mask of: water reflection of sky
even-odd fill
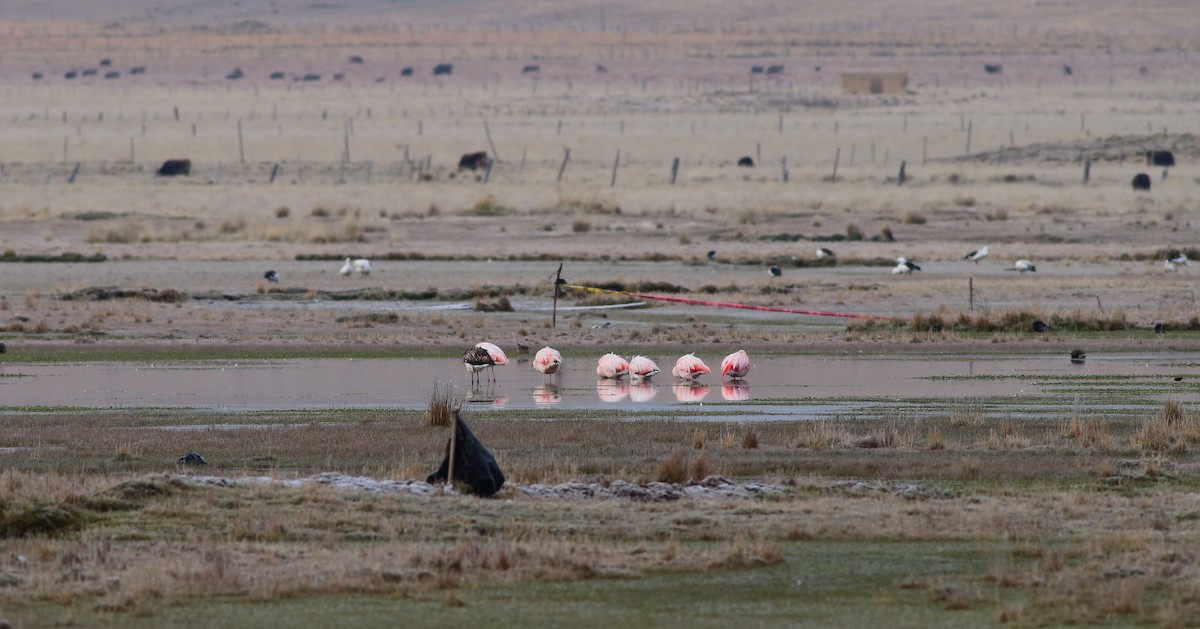
[[[181,407],[237,410],[267,410],[321,408],[425,408],[435,383],[451,383],[455,393],[465,397],[468,409],[594,409],[667,410],[689,405],[744,406],[757,412],[806,404],[852,403],[856,400],[984,399],[1007,397],[1052,402],[1066,380],[1083,376],[1137,376],[1163,395],[1186,402],[1200,401],[1200,390],[1194,384],[1200,375],[1200,356],[1175,354],[1098,356],[1090,353],[1086,363],[1073,366],[1065,355],[968,357],[892,356],[751,356],[753,367],[744,381],[723,382],[717,374],[702,375],[696,382],[680,381],[664,373],[649,381],[596,380],[594,356],[576,359],[567,354],[563,370],[551,380],[533,370],[527,360],[496,368],[497,383],[471,387],[459,359],[338,360],[330,359],[245,362],[41,364],[0,364],[0,406]],[[652,357],[660,363],[671,363],[670,357]],[[702,356],[717,363],[721,356]],[[1069,396],[1057,403],[1072,403]]]

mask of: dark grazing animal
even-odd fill
[[[82,76],[93,76],[97,75],[98,70],[93,68],[94,69],[85,69],[81,72]]]
[[[111,59],[105,58],[100,60],[99,65],[103,67],[107,67],[112,65]]]
[[[769,65],[766,70],[766,74],[768,75],[781,74],[784,70],[784,65]]]
[[[1031,328],[1034,332],[1039,333],[1044,333],[1049,330],[1049,326],[1044,322],[1040,320],[1036,320],[1032,322]]]
[[[135,66],[130,69],[129,74],[145,74],[145,66]]]
[[[170,159],[164,161],[156,173],[156,175],[165,177],[174,176],[190,176],[191,164],[190,159]]]
[[[523,74],[534,73],[540,73],[540,65],[527,65],[523,67],[522,72]]]
[[[4,343],[0,343],[0,354],[5,353],[6,353],[7,349],[5,344]]]
[[[116,79],[120,77],[120,71],[110,71],[105,73],[104,78],[107,79]]]
[[[1002,72],[1002,65],[996,64],[985,64],[984,67],[986,74],[997,74]]]
[[[189,452],[184,456],[177,459],[177,464],[184,465],[207,465],[208,463],[199,453],[193,452]]]
[[[748,156],[743,156],[738,160],[737,165],[739,167],[748,167],[753,168],[755,164],[753,159]]]
[[[451,438],[453,441],[453,481],[461,482],[470,488],[470,492],[481,497],[490,497],[502,488],[505,478],[493,455],[474,434],[456,411],[454,434],[447,442],[445,456],[439,468],[427,477],[426,482],[433,484],[446,481],[451,473],[449,469],[451,460]]]
[[[755,65],[751,67],[751,74],[762,74],[764,71],[764,66],[759,65]]]
[[[357,55],[353,55],[349,57],[349,63],[354,64],[364,64],[364,57]]]
[[[71,80],[75,79],[78,75],[76,71],[69,71],[64,74],[64,78],[67,80]]]
[[[238,80],[244,78],[245,76],[244,72],[240,68],[236,68],[224,77],[228,80]]]
[[[596,73],[601,74],[607,73],[609,69],[605,66],[601,64],[597,64],[596,67]]]
[[[316,73],[309,73],[304,75],[299,79],[306,82],[317,81],[321,80],[321,75]]]
[[[406,67],[401,70],[400,76],[405,77],[409,77],[414,75],[414,69],[411,67]]]
[[[462,155],[458,164],[458,169],[474,170],[483,170],[487,167],[489,160],[487,153],[482,151]]]
[[[453,70],[453,64],[448,63],[436,64],[433,70],[433,75],[451,75]]]
[[[1141,190],[1150,191],[1151,187],[1151,180],[1148,174],[1143,173],[1139,173],[1132,179],[1132,186],[1133,190],[1137,191]]]
[[[1073,71],[1071,67],[1072,66],[1066,65],[1063,66],[1063,71],[1066,76],[1070,76],[1073,75]]]
[[[279,282],[279,276],[276,270],[269,270],[264,273],[264,277],[267,281],[272,282]]]
[[[1147,165],[1163,167],[1174,167],[1176,163],[1172,152],[1167,150],[1147,150],[1146,155]]]
[[[42,79],[44,75],[43,74],[42,72],[36,72],[32,73],[32,75],[33,80],[38,80]]]
[[[281,80],[285,78],[285,73],[281,71],[275,71],[270,74],[269,79],[272,80]]]

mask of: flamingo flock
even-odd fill
[[[637,354],[628,361],[615,353],[608,353],[597,359],[596,374],[602,380],[618,380],[628,375],[633,382],[647,382],[662,371],[652,359]],[[472,380],[472,384],[477,383],[481,372],[488,370],[491,382],[495,382],[494,366],[507,365],[509,361],[502,349],[489,342],[480,342],[463,353],[463,363]],[[713,372],[695,353],[688,353],[678,358],[670,372],[678,381],[692,383],[702,376]],[[724,357],[721,363],[721,380],[741,381],[750,371],[750,359],[745,350],[739,350]],[[559,373],[564,363],[562,355],[558,350],[547,346],[537,351],[532,362],[533,369],[547,377],[547,381],[552,382],[554,374]]]

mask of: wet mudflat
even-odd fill
[[[708,374],[693,382],[680,382],[668,374],[674,356],[653,356],[665,371],[650,382],[597,379],[594,356],[567,352],[565,368],[551,380],[533,370],[525,358],[496,368],[494,384],[485,370],[481,384],[473,385],[457,359],[316,359],[158,363],[116,362],[0,365],[0,407],[173,407],[236,411],[270,411],[296,409],[425,408],[436,383],[449,383],[471,410],[508,410],[550,408],[564,410],[609,409],[693,415],[719,414],[725,421],[743,414],[757,420],[814,418],[842,414],[880,415],[889,410],[920,413],[922,408],[944,410],[958,403],[1003,405],[1016,415],[1048,412],[1068,406],[1105,409],[1158,404],[1169,398],[1191,403],[1200,397],[1192,383],[1200,376],[1200,355],[1160,354],[1092,356],[1079,365],[1060,355],[967,357],[858,355],[854,356],[756,355],[746,380],[722,382],[719,374]],[[718,368],[722,355],[700,353],[710,367]]]

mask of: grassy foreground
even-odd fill
[[[1079,623],[1184,626],[1200,621],[1199,478],[1189,452],[1200,439],[1200,419],[1174,402],[1148,417],[1005,421],[968,404],[920,421],[859,420],[726,424],[669,419],[532,421],[528,418],[476,417],[476,432],[493,448],[513,484],[616,480],[688,482],[712,474],[777,484],[784,492],[769,498],[686,498],[676,501],[534,498],[509,485],[494,499],[344,491],[317,484],[197,485],[188,476],[297,478],[328,470],[387,479],[423,478],[436,462],[443,432],[416,414],[329,410],[286,419],[258,414],[222,415],[229,429],[181,432],[162,428],[212,420],[192,411],[11,411],[0,433],[8,465],[0,478],[0,610],[15,625],[323,626],[353,617],[355,625],[433,626],[484,620],[503,626],[666,624],[963,626],[1010,622],[1020,625]],[[188,471],[171,464],[182,443],[219,456],[206,468]]]

